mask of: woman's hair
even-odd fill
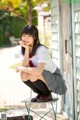
[[[28,25],[24,26],[21,33],[21,38],[23,34],[30,35],[33,37],[34,41],[32,52],[30,55],[30,57],[34,55],[36,51],[36,50],[41,44],[39,40],[39,35],[37,27],[33,25]],[[25,48],[22,47],[22,54],[24,55],[25,52]]]

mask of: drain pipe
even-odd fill
[[[71,70],[72,79],[73,93],[73,120],[75,120],[75,101],[74,88],[74,65],[73,52],[73,40],[72,27],[72,0],[70,0],[70,40],[71,44],[70,42],[71,46],[71,60],[72,64],[70,65],[72,65]]]

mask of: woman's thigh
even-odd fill
[[[43,74],[39,75],[28,74],[28,79],[32,82],[39,80],[38,79],[42,81],[46,84],[46,83],[42,75]]]
[[[23,72],[21,72],[21,77],[22,81],[24,81],[31,80],[29,81],[33,82],[39,79],[45,83],[46,85],[46,83],[42,75],[43,74],[39,75],[30,74]]]
[[[32,82],[36,81],[38,79],[42,79],[41,76],[36,75],[23,72],[21,72],[21,77],[22,81],[25,81],[30,80]]]

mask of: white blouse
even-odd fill
[[[44,46],[42,46],[38,47],[38,48],[35,55],[31,58],[30,59],[36,68],[37,64],[37,63],[41,62],[45,63],[44,70],[50,71],[50,72],[54,73],[57,68],[56,64],[54,63],[52,59],[50,54],[49,53],[48,49]]]

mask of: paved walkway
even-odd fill
[[[6,48],[0,49],[0,106],[12,106],[21,105],[23,104],[19,101],[26,99],[25,98],[29,97],[30,93],[30,89],[22,82],[20,78],[20,74],[18,72],[17,74],[15,70],[10,67],[19,61],[15,58],[15,56],[16,48],[14,47],[9,47],[11,48]]]

